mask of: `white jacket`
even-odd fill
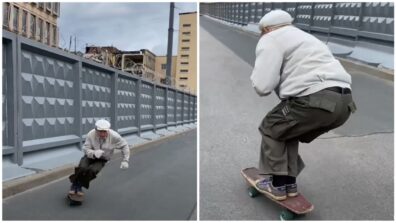
[[[338,60],[334,58],[331,52],[326,45],[312,35],[305,32],[291,25],[277,29],[264,35],[260,39],[256,48],[256,59],[254,68],[250,78],[253,86],[257,93],[261,96],[265,96],[270,94],[274,90],[280,99],[286,99],[289,97],[297,97],[311,94],[319,91],[325,88],[337,86],[345,88],[351,88],[351,76],[347,73]]]
[[[83,151],[87,156],[90,151],[91,153],[95,150],[99,150],[100,149],[104,151],[102,157],[107,160],[110,160],[114,152],[114,149],[121,149],[123,156],[123,161],[127,161],[128,163],[130,154],[129,147],[127,141],[120,136],[116,131],[110,129],[108,132],[108,135],[106,139],[102,142],[101,141],[96,133],[96,129],[92,129],[87,135],[86,140],[83,146]]]

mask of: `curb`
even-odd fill
[[[336,57],[344,67],[348,67],[348,69],[354,69],[361,72],[367,73],[374,76],[394,82],[394,75],[393,71],[385,69],[378,68],[365,64],[361,62],[351,60],[339,57]]]
[[[50,170],[27,176],[4,182],[3,183],[3,199],[23,192],[45,184],[69,175],[73,173],[75,167],[72,163],[67,165],[61,166]],[[196,127],[185,131],[162,137],[153,141],[146,142],[130,147],[131,155],[141,152],[149,148],[149,146],[157,145],[188,133],[197,129]],[[118,154],[121,152],[117,150],[114,154]],[[110,162],[119,158],[115,157],[116,158],[111,159]]]

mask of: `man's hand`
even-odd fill
[[[89,149],[87,150],[86,151],[86,156],[91,159],[95,158],[94,157],[94,150]]]
[[[95,150],[94,153],[95,157],[98,158],[99,158],[103,155],[104,151],[102,150]]]
[[[120,168],[123,169],[128,169],[129,167],[129,165],[127,161],[122,161],[121,164]]]

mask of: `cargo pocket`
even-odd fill
[[[348,104],[348,108],[351,113],[355,113],[357,109],[356,106],[356,105],[353,101]]]
[[[320,109],[326,111],[333,113],[335,110],[336,106],[336,102],[330,100],[324,97],[322,96],[324,95],[311,95],[309,98],[309,107],[314,108]]]
[[[270,136],[271,138],[279,140],[280,139],[287,135],[288,131],[298,123],[296,120],[294,120],[290,113],[290,105],[287,103],[283,103],[282,106],[278,106],[277,109],[274,110],[263,119],[259,128],[260,131],[262,135]]]

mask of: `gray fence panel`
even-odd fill
[[[176,123],[178,124],[182,123],[182,118],[183,120],[182,113],[183,112],[182,109],[183,103],[182,98],[183,96],[181,92],[177,92],[176,95]]]
[[[118,84],[117,95],[117,122],[118,130],[120,134],[137,132],[139,128],[137,119],[138,101],[137,93],[138,87],[138,79],[133,78],[125,75],[119,75],[117,80]]]
[[[373,3],[364,3],[363,12],[363,16],[361,29],[362,31],[378,33],[385,34],[393,35],[394,31],[394,7],[393,3],[379,2]]]
[[[151,83],[144,81],[141,82],[140,104],[140,119],[141,121],[140,126],[142,130],[142,131],[147,130],[153,129],[154,127],[153,106],[153,93],[154,85]]]
[[[17,146],[16,131],[15,112],[17,103],[14,103],[16,99],[16,88],[14,79],[16,75],[14,75],[16,64],[15,50],[15,46],[16,42],[14,33],[11,35],[7,35],[6,39],[3,34],[3,72],[2,76],[3,84],[3,104],[3,126],[2,130],[3,136],[3,150],[2,148],[3,155],[11,155],[15,163],[17,160],[17,156],[15,148]]]
[[[188,109],[189,103],[189,98],[187,94],[183,94],[183,122],[185,122],[189,120],[188,116],[189,112],[189,107]]]
[[[166,124],[173,125],[176,123],[175,114],[176,110],[175,107],[176,99],[175,101],[176,94],[174,90],[168,89],[168,96],[167,101],[168,99],[167,107],[168,111],[167,118],[168,123]]]
[[[96,121],[103,118],[111,122],[111,109],[112,105],[111,94],[112,85],[111,78],[112,73],[110,71],[106,71],[83,64],[82,71],[82,130],[84,134],[90,131],[94,125]]]
[[[298,27],[303,29],[305,30],[309,30],[310,28],[312,12],[312,3],[298,3],[296,10],[296,16],[294,22]]]
[[[284,5],[285,11],[287,11],[294,19],[296,16],[296,11],[297,3],[293,3],[287,2],[289,3],[284,3]]]
[[[74,108],[76,101],[74,90],[73,75],[73,63],[60,59],[55,58],[50,55],[43,52],[35,52],[22,45],[21,56],[21,92],[22,134],[23,145],[26,150],[30,150],[32,146],[36,146],[52,140],[48,138],[61,137],[56,139],[57,141],[61,140],[74,139],[79,137],[76,133],[75,119],[76,115]]]
[[[333,6],[334,5],[330,3],[324,4],[318,3],[314,5],[314,9],[313,15],[314,13],[312,24],[312,29],[316,28],[315,32],[316,31],[318,31],[328,33],[331,25]]]
[[[195,120],[194,114],[195,116],[194,105],[195,97],[191,95],[188,97],[190,97],[189,108],[189,121],[191,122]]]
[[[158,86],[156,87],[155,102],[155,120],[156,128],[162,128],[166,126],[166,88]]]

